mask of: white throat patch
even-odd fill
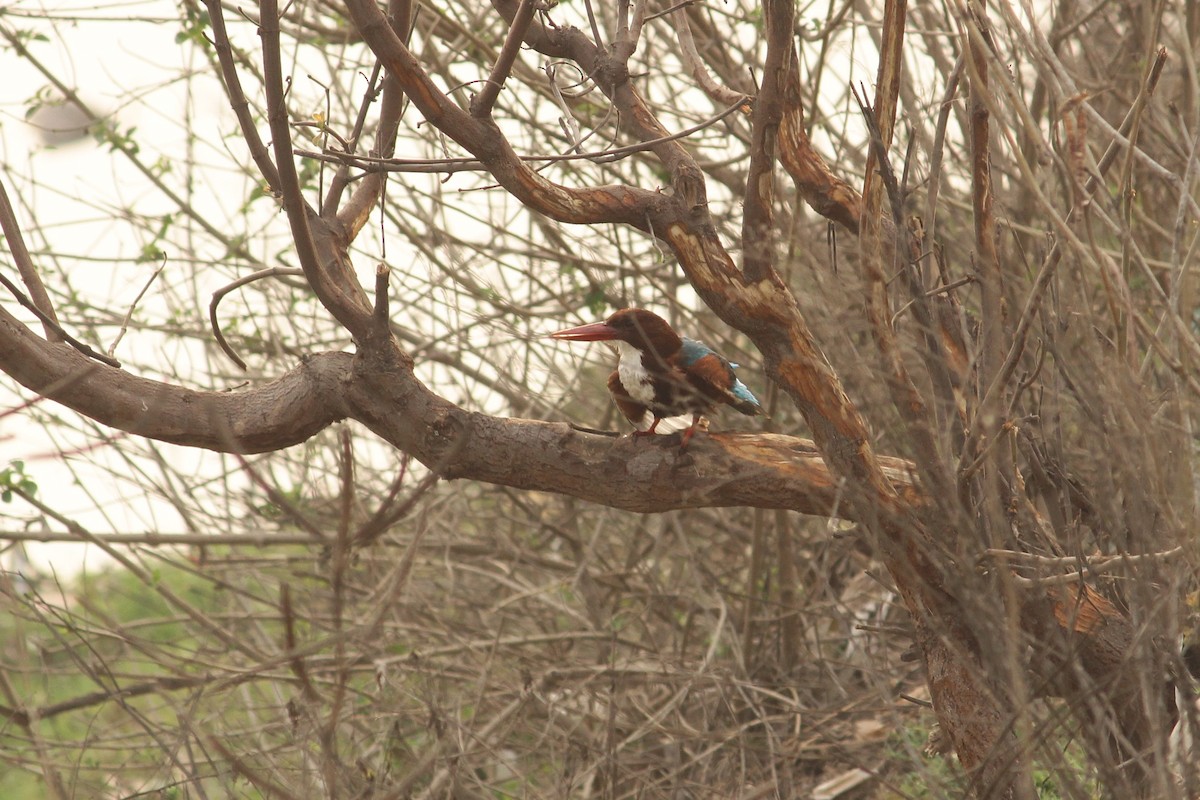
[[[654,392],[651,382],[650,376],[644,366],[642,359],[643,352],[626,342],[619,340],[613,340],[619,356],[617,371],[621,384],[632,399],[639,404],[650,406],[654,399]]]

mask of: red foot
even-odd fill
[[[696,414],[694,417],[693,422],[683,433],[680,448],[681,451],[686,450],[688,444],[695,433],[702,415]]]
[[[654,435],[655,430],[661,419],[656,417],[653,421],[651,426],[646,431],[635,430],[632,435],[635,437],[648,436]]]

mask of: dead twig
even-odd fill
[[[166,254],[162,252],[162,262],[153,272],[132,302],[122,321],[119,331],[108,350],[108,355],[113,357],[116,348],[126,333],[136,307],[150,287],[165,268],[166,264]]]
[[[0,271],[0,282],[14,297],[20,304],[36,316],[46,327],[54,332],[60,341],[65,342],[90,358],[115,368],[121,368],[121,363],[109,355],[99,352],[66,332],[51,315],[46,313],[33,302],[6,276]]]
[[[227,356],[244,372],[247,368],[247,364],[232,348],[222,333],[217,315],[218,307],[221,301],[226,295],[235,290],[263,278],[285,276],[304,276],[304,270],[297,268],[271,267],[263,269],[242,277],[213,292],[209,307],[209,316],[210,328],[222,352]]]

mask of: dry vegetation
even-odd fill
[[[54,456],[6,465],[0,671],[0,794],[5,797],[374,798],[1200,797],[1200,774],[1179,741],[1200,726],[1182,644],[1196,638],[1197,283],[1200,12],[1193,5],[1061,0],[1058,4],[848,3],[441,2],[388,4],[390,28],[367,0],[237,6],[185,1],[122,23],[179,46],[152,69],[112,69],[119,93],[107,108],[69,55],[74,35],[101,47],[122,6],[69,17],[19,3],[0,14],[2,55],[38,77],[4,124],[64,105],[92,122],[86,172],[62,185],[40,167],[71,152],[4,153],[5,300],[0,311],[0,367],[21,454]],[[683,455],[671,437],[639,442],[568,428],[623,429],[603,389],[611,354],[556,346],[543,335],[629,305],[647,305],[729,355],[771,411],[766,434],[726,414]],[[69,581],[23,560],[28,541],[91,543],[111,566]]]

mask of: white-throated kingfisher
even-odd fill
[[[608,387],[619,410],[637,429],[634,435],[651,435],[663,418],[691,413],[694,421],[683,433],[681,449],[686,448],[703,415],[722,404],[729,405],[745,415],[764,415],[761,404],[735,374],[734,365],[703,343],[681,336],[661,317],[645,309],[627,308],[616,312],[605,321],[573,328],[550,334],[551,338],[574,341],[604,341],[613,343],[618,353],[617,369],[608,377]],[[643,430],[648,414],[652,419],[647,429]]]

